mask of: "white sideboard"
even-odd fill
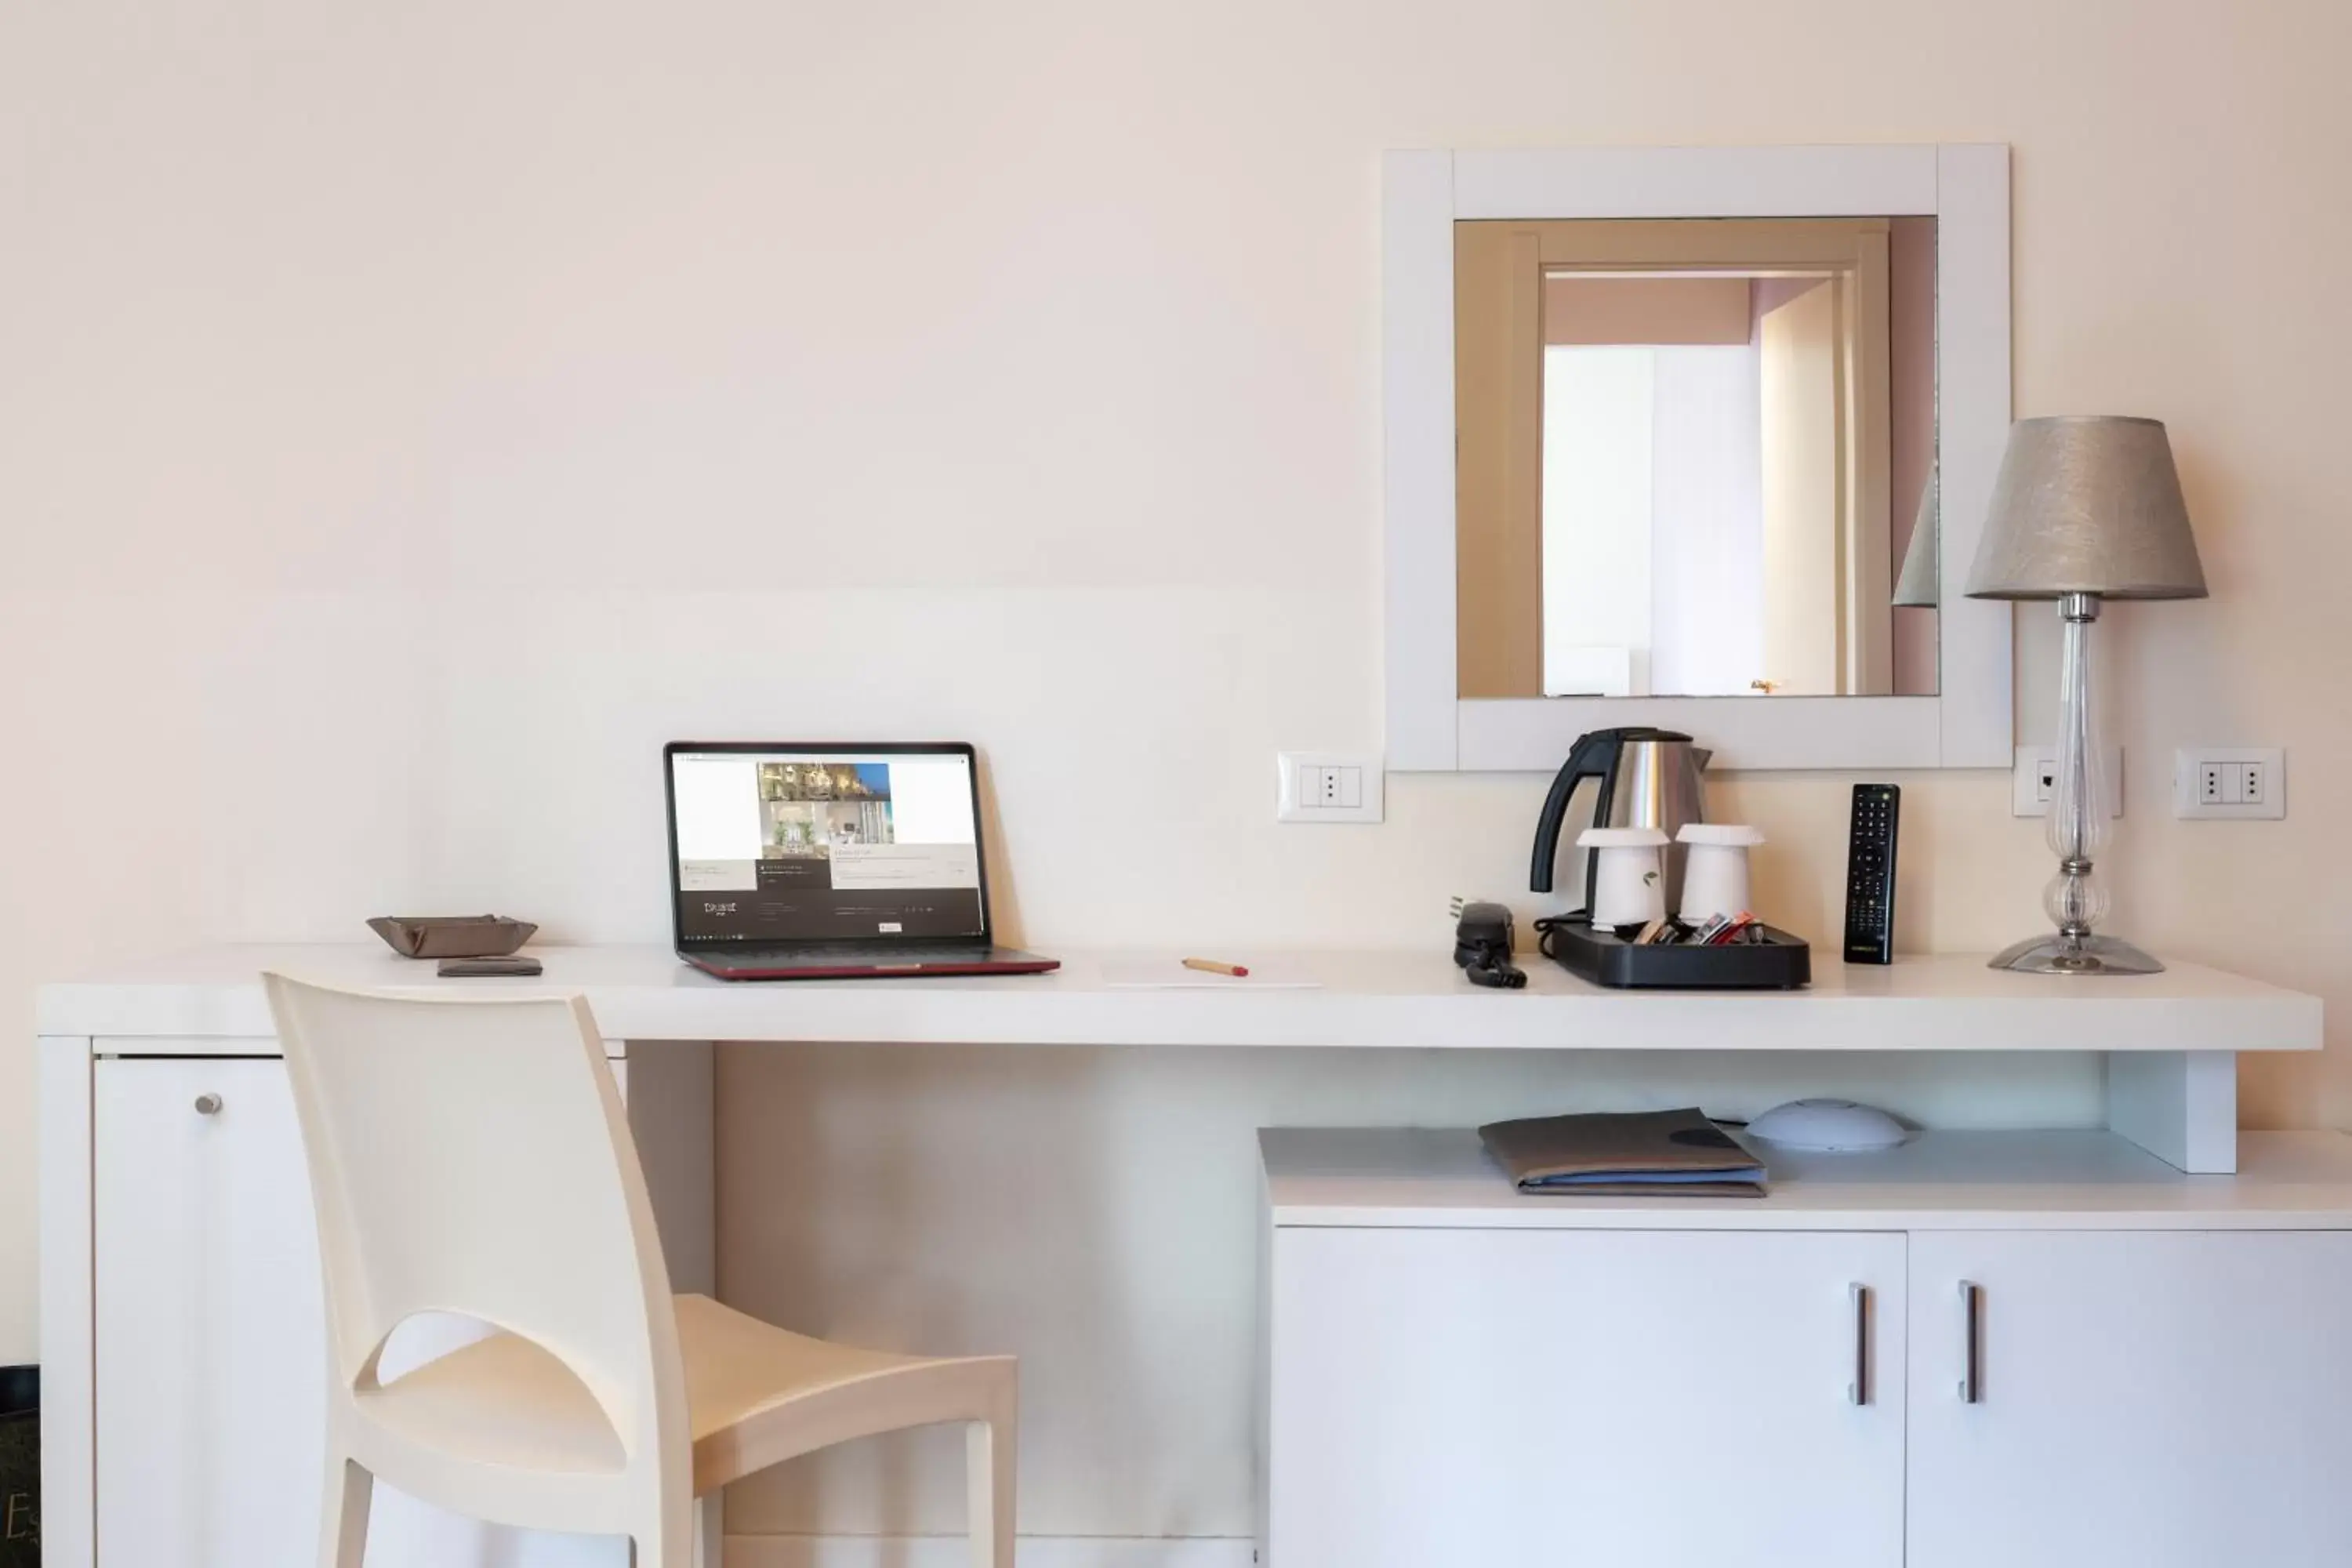
[[[317,1501],[318,1284],[302,1161],[258,973],[269,967],[331,982],[437,993],[576,992],[588,997],[621,1069],[668,1258],[680,1289],[708,1289],[714,1273],[711,1041],[1319,1047],[2097,1053],[2107,1061],[2107,1125],[2099,1146],[2176,1176],[2134,1143],[2179,1164],[2227,1171],[2236,1163],[2234,1053],[2319,1048],[2316,999],[2193,966],[2112,986],[1991,973],[1974,957],[1906,960],[1884,970],[1830,965],[1808,993],[1644,995],[1602,991],[1541,965],[1524,993],[1471,988],[1441,953],[1292,953],[1280,962],[1319,981],[1318,989],[1139,990],[1115,984],[1116,959],[1080,953],[1054,976],[731,986],[698,974],[658,948],[546,949],[543,982],[445,982],[373,946],[214,949],[44,990],[39,1001],[45,1545],[47,1568],[225,1568],[306,1560]],[[370,1568],[606,1568],[614,1543],[500,1537],[395,1506],[383,1510]],[[1809,1270],[1878,1279],[1877,1322],[1893,1332],[1905,1244],[1901,1205],[1942,1202],[1880,1194],[1834,1224],[1816,1223],[1820,1258],[1753,1255],[1763,1289],[1795,1299]],[[1638,1281],[1712,1270],[1695,1236],[1624,1262],[1617,1321],[1646,1319]],[[1699,1311],[1651,1321],[1652,1343],[1738,1338],[1738,1321]],[[457,1329],[428,1324],[401,1353],[421,1358]],[[1889,1460],[1864,1444],[1843,1461],[1875,1477]],[[1755,1212],[1782,1217],[1809,1201],[1794,1187]],[[1502,1226],[1491,1191],[1475,1199],[1488,1228]],[[1312,1184],[1293,1191],[1290,1224],[1303,1221]],[[1651,1223],[1663,1231],[1702,1212],[1680,1207]],[[1332,1201],[1359,1215],[1363,1194],[1349,1188]],[[1436,1197],[1422,1190],[1402,1212],[1418,1215]],[[1877,1385],[1895,1398],[1902,1378],[1883,1371]],[[2256,1191],[2223,1181],[2199,1193]],[[1829,1230],[1889,1233],[1842,1241]]]
[[[2231,1562],[2302,1568],[2340,1563],[2352,1531],[2352,1437],[2342,1414],[2352,1403],[2352,1141],[2333,1133],[2248,1135],[2237,1176],[2188,1176],[2109,1132],[1927,1133],[1887,1155],[1768,1155],[1773,1188],[1765,1199],[1532,1197],[1515,1193],[1469,1131],[1278,1130],[1261,1136],[1265,1183],[1265,1560],[1270,1568],[1416,1568],[1433,1562],[1587,1561],[1679,1568],[1738,1560],[1863,1568],[2074,1568],[2088,1562],[2193,1568]]]

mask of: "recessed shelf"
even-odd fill
[[[1892,1152],[1841,1155],[1765,1150],[1770,1192],[1761,1199],[1528,1196],[1517,1194],[1487,1158],[1473,1129],[1269,1129],[1259,1134],[1272,1220],[1277,1226],[1532,1228],[1861,1229],[2083,1228],[2143,1229],[2334,1228],[2352,1226],[2352,1139],[2335,1132],[2246,1133],[2240,1137],[2237,1175],[2187,1175],[2116,1133],[2100,1130],[1924,1131]]]

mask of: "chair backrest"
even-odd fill
[[[385,1338],[405,1319],[426,1310],[465,1314],[525,1337],[560,1359],[594,1394],[632,1457],[687,1442],[688,1424],[674,1305],[642,1171],[593,1019],[581,998],[425,999],[329,988],[273,973],[264,977],[290,1076],[314,1192],[338,1399],[368,1386]]]

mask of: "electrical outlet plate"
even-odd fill
[[[2021,817],[2045,817],[2054,789],[2057,753],[2055,746],[2019,746],[2014,749],[2012,784],[2012,815]],[[2123,752],[2120,747],[2105,748],[2103,758],[2109,816],[2118,818],[2123,816]]]
[[[2261,820],[2284,818],[2286,804],[2284,750],[2276,748],[2198,746],[2182,748],[2176,752],[2174,788],[2175,816],[2186,819]]]
[[[1328,752],[1286,752],[1278,754],[1278,821],[1309,823],[1379,823],[1384,819],[1383,762],[1376,755]]]

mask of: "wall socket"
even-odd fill
[[[2012,815],[2021,817],[2046,816],[2055,790],[2057,752],[2055,746],[2019,746],[2014,749],[2012,784]],[[2102,762],[2110,818],[2124,816],[2123,789],[2123,752],[2120,747],[2103,748]]]
[[[1379,755],[1318,752],[1286,752],[1278,754],[1277,817],[1279,821],[1322,823],[1381,823],[1384,815],[1383,764]]]
[[[2199,746],[2179,749],[2176,753],[2174,790],[2176,817],[2187,819],[2277,819],[2285,816],[2284,756],[2282,749]]]

